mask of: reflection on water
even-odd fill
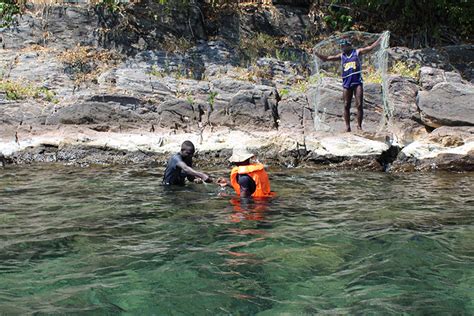
[[[257,314],[261,315],[330,313],[341,314],[474,314],[474,219],[474,176],[470,174],[409,174],[393,175],[380,173],[336,172],[302,170],[272,171],[272,187],[279,197],[268,201],[242,201],[236,198],[219,196],[219,189],[211,185],[194,185],[176,188],[160,187],[161,172],[140,167],[105,167],[83,168],[50,166],[10,167],[0,170],[0,314],[62,314],[79,313],[102,314]]]

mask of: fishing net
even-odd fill
[[[345,39],[349,40],[354,48],[360,48],[368,46],[375,42],[381,36],[380,44],[376,46],[372,52],[361,56],[362,72],[364,82],[380,83],[382,90],[382,104],[383,112],[380,124],[380,128],[384,127],[393,115],[393,108],[390,104],[388,98],[388,79],[387,75],[388,61],[388,56],[387,49],[389,45],[389,32],[378,33],[371,33],[352,31],[333,36],[315,45],[314,49],[321,54],[326,56],[335,55],[341,52],[340,44],[340,40]],[[332,129],[326,120],[326,109],[321,101],[321,94],[324,78],[329,77],[341,78],[341,62],[331,61],[325,62],[314,55],[314,70],[313,75],[315,86],[310,97],[314,106],[314,128],[318,131],[331,131]]]

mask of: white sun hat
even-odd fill
[[[234,148],[232,154],[232,155],[229,159],[229,161],[235,163],[239,162],[243,162],[250,158],[254,156],[255,155],[251,153],[245,148]]]

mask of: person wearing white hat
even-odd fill
[[[169,161],[167,165],[162,183],[165,185],[184,185],[186,180],[191,181],[195,181],[196,177],[202,179],[203,182],[209,183],[213,181],[211,177],[204,173],[197,171],[192,168],[192,159],[195,152],[195,148],[192,142],[188,140],[182,143],[180,152],[172,156]]]
[[[245,148],[234,148],[232,155],[228,160],[236,165],[232,170],[230,176],[230,184],[240,197],[256,197],[254,198],[270,197],[274,196],[274,192],[271,192],[268,176],[264,168],[263,164],[249,161],[254,155]],[[221,178],[216,182],[222,186],[230,185],[229,183],[225,178]]]

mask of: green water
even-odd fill
[[[170,190],[159,185],[162,171],[143,167],[85,168],[49,165],[22,167],[9,166],[0,170],[0,314],[163,315],[277,315],[334,314],[379,315],[395,314],[438,315],[474,315],[474,174],[453,174],[441,173],[392,175],[381,173],[314,171],[308,170],[271,170],[272,186],[279,196],[271,201],[240,204],[229,197],[218,196],[219,189],[211,185],[196,185]]]

